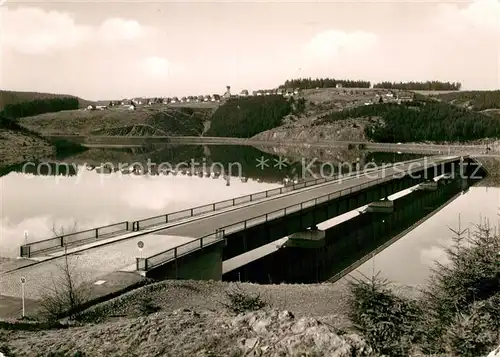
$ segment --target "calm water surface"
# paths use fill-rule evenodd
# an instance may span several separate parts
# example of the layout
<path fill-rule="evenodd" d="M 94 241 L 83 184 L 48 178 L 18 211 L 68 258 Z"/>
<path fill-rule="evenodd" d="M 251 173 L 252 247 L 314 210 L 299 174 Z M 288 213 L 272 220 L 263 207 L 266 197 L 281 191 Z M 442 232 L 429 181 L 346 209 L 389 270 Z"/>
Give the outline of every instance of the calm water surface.
<path fill-rule="evenodd" d="M 1 221 L 2 237 L 0 247 L 3 255 L 14 256 L 18 253 L 18 246 L 24 241 L 24 231 L 29 230 L 29 241 L 52 237 L 53 225 L 59 230 L 61 226 L 69 228 L 76 224 L 79 230 L 123 221 L 140 219 L 245 195 L 282 186 L 281 184 L 264 183 L 251 179 L 244 183 L 236 179 L 231 180 L 230 186 L 226 186 L 226 181 L 222 178 L 217 179 L 182 176 L 166 176 L 104 175 L 80 169 L 80 175 L 68 177 L 37 176 L 11 173 L 1 179 L 2 210 Z"/>
<path fill-rule="evenodd" d="M 300 176 L 302 158 L 292 157 L 288 159 L 287 166 L 280 169 L 274 166 L 276 156 L 249 147 L 201 146 L 179 146 L 150 151 L 91 150 L 81 156 L 70 158 L 65 161 L 74 164 L 77 172 L 74 176 L 58 176 L 25 174 L 13 171 L 0 178 L 0 195 L 2 199 L 0 207 L 0 256 L 16 257 L 24 240 L 24 232 L 28 230 L 28 240 L 32 241 L 52 237 L 54 229 L 58 231 L 75 227 L 80 230 L 127 220 L 134 220 L 176 211 L 283 186 L 283 179 Z M 387 278 L 405 284 L 424 284 L 434 261 L 444 259 L 443 247 L 451 245 L 452 234 L 449 228 L 458 228 L 458 217 L 461 216 L 462 228 L 474 229 L 474 225 L 486 220 L 493 226 L 497 225 L 497 210 L 500 205 L 500 188 L 476 186 L 472 188 L 410 233 L 358 269 L 362 273 L 371 274 L 374 268 Z M 249 179 L 244 183 L 239 177 L 232 177 L 229 187 L 221 176 L 217 179 L 184 175 L 123 175 L 116 173 L 105 175 L 85 169 L 91 164 L 97 165 L 101 162 L 110 162 L 117 166 L 119 162 L 144 162 L 148 159 L 157 163 L 167 161 L 171 163 L 188 162 L 193 158 L 198 162 L 206 161 L 209 168 L 211 163 L 217 162 L 227 167 L 229 163 L 241 163 L 242 172 L 236 172 Z M 364 153 L 361 160 L 383 162 L 409 160 L 420 156 L 398 155 L 394 153 Z M 341 151 L 332 155 L 337 160 L 343 162 L 353 162 L 353 156 Z M 256 159 L 263 156 L 269 159 L 267 168 L 256 167 Z"/>
<path fill-rule="evenodd" d="M 410 285 L 425 285 L 435 261 L 446 262 L 445 247 L 452 247 L 454 234 L 451 229 L 458 231 L 459 223 L 462 231 L 467 228 L 472 232 L 476 231 L 476 224 L 488 222 L 494 231 L 499 225 L 497 212 L 500 206 L 500 187 L 485 187 L 477 186 L 470 188 L 468 192 L 460 196 L 443 209 L 393 244 L 360 267 L 357 271 L 370 277 L 373 271 L 380 272 L 381 276 L 398 283 Z"/>

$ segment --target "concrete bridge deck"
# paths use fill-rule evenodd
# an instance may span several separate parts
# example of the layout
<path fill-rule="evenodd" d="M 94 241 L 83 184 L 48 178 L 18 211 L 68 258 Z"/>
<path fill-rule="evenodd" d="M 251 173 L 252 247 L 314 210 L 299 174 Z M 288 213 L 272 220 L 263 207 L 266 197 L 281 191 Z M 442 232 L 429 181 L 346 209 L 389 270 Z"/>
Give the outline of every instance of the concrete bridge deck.
<path fill-rule="evenodd" d="M 134 236 L 76 252 L 71 255 L 71 262 L 77 272 L 76 277 L 79 281 L 91 282 L 96 280 L 103 275 L 118 271 L 132 271 L 135 264 L 135 259 L 140 255 L 136 244 L 138 240 L 143 240 L 145 248 L 142 255 L 148 256 L 157 252 L 166 250 L 175 245 L 212 233 L 219 228 L 286 207 L 342 190 L 347 194 L 360 185 L 373 183 L 382 178 L 388 178 L 409 170 L 417 170 L 438 165 L 444 163 L 459 160 L 457 156 L 440 156 L 415 161 L 364 174 L 356 177 L 311 187 L 306 190 L 297 191 L 250 204 L 244 207 L 218 212 L 207 217 L 197 217 L 186 222 L 179 222 L 170 227 L 156 227 L 147 231 L 139 232 Z M 20 296 L 20 278 L 25 277 L 27 281 L 26 286 L 26 298 L 39 299 L 42 291 L 56 278 L 62 274 L 59 265 L 64 262 L 64 257 L 58 257 L 44 261 L 9 272 L 0 275 L 0 294 L 16 297 Z"/>

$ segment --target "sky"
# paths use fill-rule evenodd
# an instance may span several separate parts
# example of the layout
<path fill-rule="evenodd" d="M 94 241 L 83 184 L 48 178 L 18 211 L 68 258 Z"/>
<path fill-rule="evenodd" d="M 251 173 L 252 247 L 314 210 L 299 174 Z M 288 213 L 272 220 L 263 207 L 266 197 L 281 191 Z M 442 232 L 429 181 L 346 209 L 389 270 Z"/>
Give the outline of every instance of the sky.
<path fill-rule="evenodd" d="M 277 87 L 289 78 L 318 77 L 380 81 L 440 80 L 461 82 L 464 89 L 500 89 L 500 0 L 486 0 L 451 2 L 415 1 L 364 1 L 300 1 L 221 2 L 211 1 L 184 2 L 96 1 L 74 2 L 0 0 L 0 85 L 1 89 L 72 94 L 91 100 L 106 100 L 145 96 L 173 96 L 224 93 L 226 85 L 230 85 L 233 92 Z"/>

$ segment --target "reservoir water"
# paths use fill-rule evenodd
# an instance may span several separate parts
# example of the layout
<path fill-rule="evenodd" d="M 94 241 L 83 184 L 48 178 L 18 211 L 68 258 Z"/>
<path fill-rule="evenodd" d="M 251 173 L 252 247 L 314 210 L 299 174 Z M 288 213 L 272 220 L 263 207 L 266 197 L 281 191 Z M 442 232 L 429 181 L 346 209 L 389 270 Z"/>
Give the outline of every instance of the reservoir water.
<path fill-rule="evenodd" d="M 236 146 L 165 146 L 130 149 L 93 149 L 55 164 L 27 163 L 16 166 L 0 178 L 0 195 L 2 199 L 0 210 L 0 257 L 16 258 L 27 231 L 29 242 L 52 237 L 56 233 L 87 229 L 126 220 L 135 220 L 185 209 L 283 186 L 288 182 L 296 181 L 352 170 L 356 165 L 379 164 L 419 158 L 418 154 L 378 153 L 350 150 L 320 150 L 305 152 L 297 150 L 267 149 Z M 453 235 L 450 229 L 457 229 L 460 214 L 461 230 L 469 228 L 472 233 L 475 224 L 487 221 L 493 227 L 497 226 L 497 211 L 500 204 L 500 188 L 479 183 L 388 248 L 360 267 L 359 272 L 370 275 L 374 269 L 389 279 L 404 284 L 424 284 L 435 260 L 444 261 L 444 248 L 451 244 Z M 130 174 L 126 168 L 137 168 Z"/>

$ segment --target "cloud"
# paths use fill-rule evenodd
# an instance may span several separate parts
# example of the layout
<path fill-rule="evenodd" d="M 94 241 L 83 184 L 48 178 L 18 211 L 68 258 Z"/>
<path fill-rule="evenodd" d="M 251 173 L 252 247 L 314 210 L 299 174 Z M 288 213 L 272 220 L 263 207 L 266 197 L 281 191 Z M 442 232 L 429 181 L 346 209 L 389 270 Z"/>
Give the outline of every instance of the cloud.
<path fill-rule="evenodd" d="M 435 18 L 435 24 L 450 32 L 458 34 L 463 34 L 472 30 L 478 30 L 484 32 L 489 32 L 500 36 L 500 1 L 496 0 L 476 0 L 466 7 L 461 9 L 455 4 L 440 4 L 438 13 Z"/>
<path fill-rule="evenodd" d="M 72 229 L 79 231 L 105 225 L 111 224 L 116 222 L 116 220 L 101 214 L 98 218 L 81 220 L 77 222 L 74 219 L 67 217 L 60 218 L 56 219 L 53 215 L 43 215 L 28 217 L 17 223 L 10 219 L 6 216 L 0 217 L 0 252 L 0 257 L 16 258 L 19 254 L 19 247 L 24 244 L 24 232 L 28 232 L 28 242 L 32 242 L 54 237 L 54 227 L 58 231 L 64 230 L 68 232 Z"/>
<path fill-rule="evenodd" d="M 142 38 L 152 34 L 152 29 L 143 26 L 134 20 L 128 20 L 117 18 L 111 18 L 104 21 L 101 25 L 98 31 L 98 37 L 107 40 L 113 41 L 118 39 L 127 40 L 132 40 Z"/>
<path fill-rule="evenodd" d="M 164 77 L 170 75 L 172 71 L 172 64 L 166 59 L 162 57 L 154 56 L 150 56 L 143 60 L 141 64 L 143 71 L 153 76 Z"/>
<path fill-rule="evenodd" d="M 447 253 L 443 247 L 435 246 L 431 246 L 430 248 L 422 249 L 420 252 L 420 260 L 422 264 L 429 266 L 434 266 L 435 262 L 438 261 L 446 265 L 449 261 Z"/>
<path fill-rule="evenodd" d="M 52 11 L 47 12 L 38 8 L 21 8 L 11 10 L 7 8 L 2 8 L 0 13 L 2 26 L 1 42 L 2 46 L 12 47 L 18 51 L 26 54 L 45 53 L 56 50 L 71 48 L 91 38 L 92 34 L 92 28 L 88 26 L 77 25 L 71 15 L 67 13 Z"/>
<path fill-rule="evenodd" d="M 153 34 L 153 29 L 144 26 L 134 20 L 115 18 L 107 19 L 98 26 L 92 26 L 76 23 L 73 14 L 67 12 L 49 11 L 34 7 L 20 7 L 15 9 L 4 8 L 0 9 L 1 32 L 0 37 L 2 46 L 8 47 L 25 54 L 47 54 L 62 50 L 74 48 L 85 43 L 95 45 L 100 42 L 127 41 L 139 39 Z"/>
<path fill-rule="evenodd" d="M 186 68 L 180 63 L 174 63 L 165 57 L 153 55 L 152 56 L 146 57 L 139 61 L 139 69 L 141 74 L 147 75 L 155 79 L 163 79 L 174 76 L 184 73 L 183 69 Z"/>
<path fill-rule="evenodd" d="M 372 33 L 362 31 L 350 32 L 352 33 L 335 30 L 328 30 L 317 34 L 312 38 L 306 46 L 306 50 L 312 54 L 321 57 L 329 57 L 345 53 L 349 53 L 367 50 L 373 48 L 378 42 L 378 37 Z"/>

